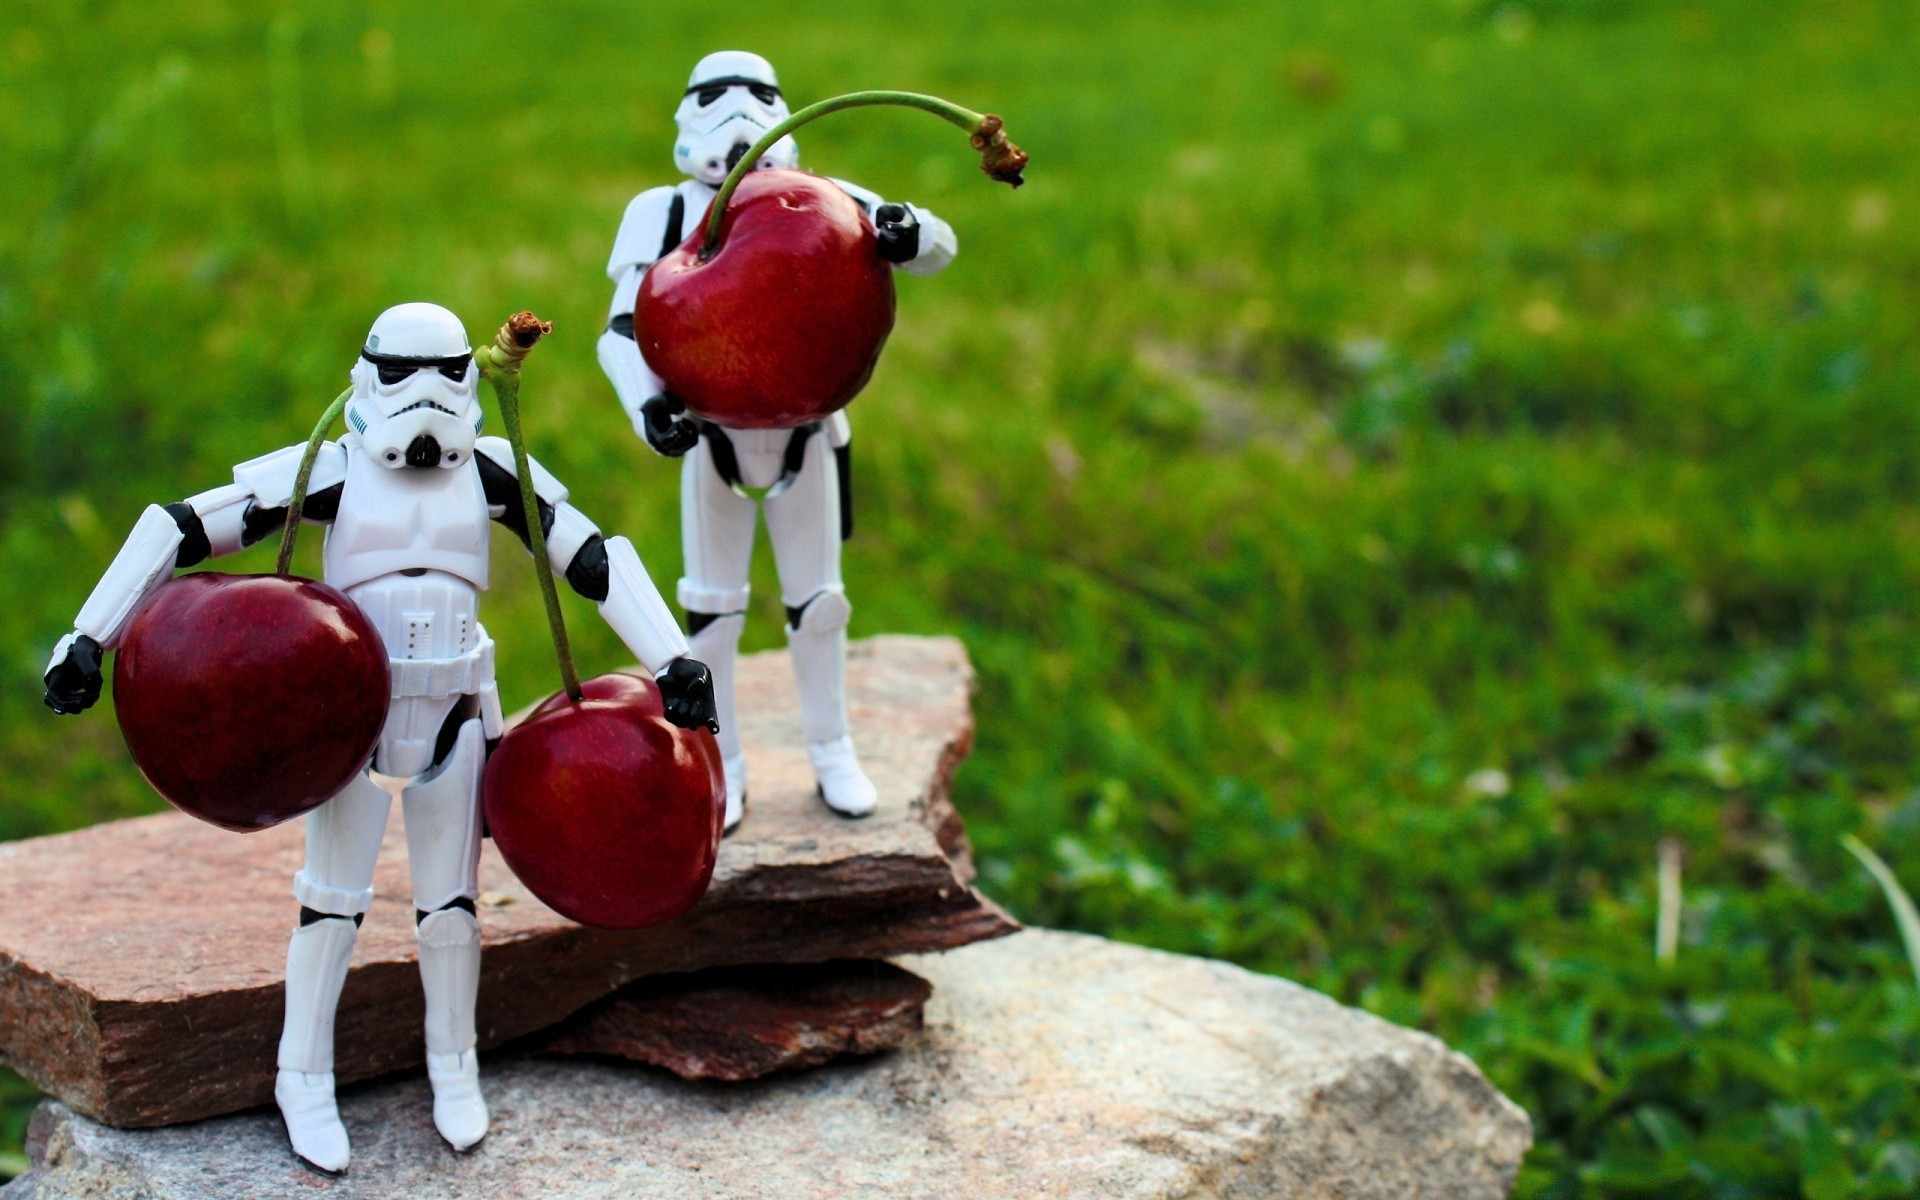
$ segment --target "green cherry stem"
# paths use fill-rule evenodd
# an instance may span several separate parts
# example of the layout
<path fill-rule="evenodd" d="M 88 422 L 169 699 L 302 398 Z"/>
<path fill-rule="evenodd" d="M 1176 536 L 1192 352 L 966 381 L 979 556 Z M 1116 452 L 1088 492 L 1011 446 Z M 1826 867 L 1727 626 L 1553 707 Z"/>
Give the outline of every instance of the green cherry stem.
<path fill-rule="evenodd" d="M 513 453 L 530 551 L 533 557 L 565 691 L 574 702 L 581 702 L 584 695 L 567 633 L 547 549 L 547 543 L 520 418 L 519 393 L 521 363 L 540 338 L 551 332 L 552 324 L 523 311 L 510 318 L 497 333 L 492 344 L 477 351 L 475 357 L 483 375 L 494 388 Z"/>
<path fill-rule="evenodd" d="M 889 90 L 870 90 L 846 94 L 809 105 L 772 128 L 741 157 L 724 180 L 710 208 L 700 259 L 708 260 L 720 249 L 724 211 L 740 182 L 766 152 L 783 137 L 822 116 L 845 109 L 878 105 L 904 106 L 932 113 L 967 131 L 974 149 L 981 153 L 981 167 L 990 177 L 1018 188 L 1029 157 L 1007 138 L 998 115 L 977 113 L 946 100 L 926 94 Z"/>
<path fill-rule="evenodd" d="M 289 575 L 313 468 L 328 431 L 340 416 L 352 394 L 352 389 L 348 388 L 332 401 L 315 426 L 305 447 L 296 476 L 285 519 L 275 572 L 280 575 Z"/>

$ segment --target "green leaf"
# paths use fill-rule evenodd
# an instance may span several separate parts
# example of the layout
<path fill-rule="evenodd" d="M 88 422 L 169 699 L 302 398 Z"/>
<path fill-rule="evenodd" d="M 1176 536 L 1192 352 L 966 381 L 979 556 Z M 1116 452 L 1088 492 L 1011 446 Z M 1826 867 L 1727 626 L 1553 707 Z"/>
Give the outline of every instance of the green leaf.
<path fill-rule="evenodd" d="M 1882 888 L 1894 913 L 1916 981 L 1920 987 L 1920 912 L 1891 869 L 1876 853 L 1857 838 L 1850 834 L 1842 837 L 1841 842 L 1866 868 Z"/>

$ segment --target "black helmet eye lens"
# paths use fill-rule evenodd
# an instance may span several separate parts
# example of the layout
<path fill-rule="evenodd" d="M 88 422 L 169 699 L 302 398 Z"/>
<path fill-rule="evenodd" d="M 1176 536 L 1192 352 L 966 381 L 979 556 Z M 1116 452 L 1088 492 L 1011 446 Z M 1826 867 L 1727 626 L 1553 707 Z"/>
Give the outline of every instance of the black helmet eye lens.
<path fill-rule="evenodd" d="M 782 93 L 778 87 L 752 78 L 735 76 L 709 80 L 688 89 L 688 94 L 695 95 L 700 108 L 707 108 L 718 102 L 730 87 L 746 87 L 762 105 L 773 106 Z"/>
<path fill-rule="evenodd" d="M 472 353 L 455 356 L 432 358 L 416 358 L 380 355 L 364 350 L 362 356 L 375 366 L 380 383 L 387 386 L 399 384 L 418 371 L 435 369 L 453 383 L 464 383 L 472 363 Z"/>

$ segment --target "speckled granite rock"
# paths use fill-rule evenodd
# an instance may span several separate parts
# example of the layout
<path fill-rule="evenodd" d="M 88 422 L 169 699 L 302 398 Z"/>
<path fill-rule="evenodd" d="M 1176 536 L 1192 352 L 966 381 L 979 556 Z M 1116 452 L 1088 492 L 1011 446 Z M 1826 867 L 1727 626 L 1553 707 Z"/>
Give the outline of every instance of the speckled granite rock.
<path fill-rule="evenodd" d="M 1011 932 L 1016 924 L 969 887 L 973 871 L 963 828 L 947 797 L 953 773 L 971 746 L 970 667 L 957 640 L 883 636 L 852 644 L 847 675 L 856 742 L 882 797 L 877 813 L 858 822 L 837 818 L 818 801 L 804 751 L 791 672 L 784 652 L 748 656 L 741 661 L 742 731 L 754 775 L 748 813 L 723 848 L 709 894 L 691 913 L 667 925 L 630 934 L 584 929 L 558 916 L 522 889 L 489 844 L 482 859 L 480 913 L 484 946 L 479 1022 L 483 1047 L 543 1029 L 638 977 L 725 964 L 822 961 L 944 949 Z M 270 1100 L 287 940 L 297 915 L 290 884 L 302 854 L 303 822 L 243 836 L 170 813 L 0 847 L 0 1059 L 76 1110 L 113 1125 L 147 1127 L 238 1111 Z M 390 822 L 372 905 L 338 1014 L 337 1074 L 344 1080 L 369 1078 L 422 1063 L 421 1006 L 404 838 L 398 817 Z"/>
<path fill-rule="evenodd" d="M 296 1165 L 275 1116 L 263 1112 L 159 1131 L 112 1131 L 51 1102 L 37 1112 L 30 1136 L 31 1169 L 0 1200 L 181 1200 L 408 1197 L 412 1200 L 665 1200 L 857 1197 L 1071 1198 L 1284 1197 L 1290 1200 L 1478 1200 L 1506 1196 L 1530 1139 L 1529 1121 L 1466 1060 L 1431 1037 L 1398 1028 L 1290 983 L 1232 967 L 1068 934 L 1033 931 L 906 964 L 935 984 L 924 1035 L 891 1054 L 743 1084 L 693 1084 L 654 1070 L 610 1064 L 495 1057 L 484 1066 L 495 1131 L 473 1154 L 456 1157 L 433 1134 L 426 1083 L 414 1076 L 353 1089 L 342 1104 L 356 1153 L 349 1175 L 326 1180 Z"/>

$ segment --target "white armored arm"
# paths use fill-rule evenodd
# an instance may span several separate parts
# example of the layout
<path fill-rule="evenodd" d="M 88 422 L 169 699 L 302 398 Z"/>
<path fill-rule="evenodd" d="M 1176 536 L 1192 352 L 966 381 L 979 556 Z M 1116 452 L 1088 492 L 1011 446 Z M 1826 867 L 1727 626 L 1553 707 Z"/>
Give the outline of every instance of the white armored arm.
<path fill-rule="evenodd" d="M 546 542 L 549 563 L 554 572 L 571 576 L 577 559 L 584 548 L 600 539 L 600 530 L 579 510 L 567 502 L 568 490 L 536 460 L 529 458 L 537 505 Z M 524 507 L 510 442 L 501 437 L 483 437 L 476 440 L 476 457 L 491 518 L 509 527 L 531 548 L 531 539 L 525 524 Z"/>
<path fill-rule="evenodd" d="M 836 411 L 824 420 L 823 425 L 830 446 L 838 450 L 850 445 L 851 435 L 851 425 L 845 409 Z"/>
<path fill-rule="evenodd" d="M 154 590 L 171 578 L 173 570 L 236 552 L 278 526 L 289 498 L 301 446 L 240 465 L 235 472 L 235 482 L 168 505 L 149 505 L 76 616 L 73 630 L 58 642 L 46 672 L 48 704 L 60 712 L 79 712 L 94 702 L 100 690 L 100 653 L 117 647 L 132 615 Z M 333 486 L 345 475 L 339 447 L 328 445 L 315 469 L 311 491 Z M 263 497 L 257 484 L 267 479 L 271 493 L 273 478 L 285 474 L 286 490 L 275 498 Z M 293 465 L 282 470 L 272 465 L 290 455 Z"/>
<path fill-rule="evenodd" d="M 76 617 L 75 630 L 109 649 L 115 646 L 130 615 L 153 589 L 170 577 L 172 569 L 189 567 L 207 559 L 233 554 L 278 526 L 291 496 L 293 482 L 304 447 L 294 446 L 243 463 L 234 469 L 235 482 L 166 506 L 150 506 L 139 519 L 122 548 Z M 336 444 L 326 443 L 317 459 L 309 486 L 310 498 L 341 482 L 345 473 L 345 451 Z"/>
<path fill-rule="evenodd" d="M 602 332 L 596 347 L 600 365 L 612 384 L 622 408 L 629 419 L 637 436 L 646 436 L 642 404 L 663 392 L 663 384 L 647 365 L 632 335 L 610 328 Z M 641 272 L 640 268 L 633 268 L 636 281 Z"/>
<path fill-rule="evenodd" d="M 690 646 L 627 537 L 617 536 L 604 542 L 607 570 L 607 592 L 599 605 L 600 613 L 638 660 L 652 673 L 659 674 L 675 660 L 690 653 Z"/>
<path fill-rule="evenodd" d="M 646 437 L 646 421 L 641 407 L 664 391 L 662 382 L 646 363 L 634 339 L 632 320 L 640 284 L 647 268 L 681 239 L 690 206 L 678 187 L 656 187 L 640 194 L 627 207 L 609 257 L 606 274 L 616 284 L 610 305 L 608 326 L 597 343 L 597 357 L 637 435 Z"/>
<path fill-rule="evenodd" d="M 632 312 L 634 293 L 625 289 L 637 286 L 637 273 L 629 281 L 628 272 L 636 267 L 641 272 L 662 254 L 677 191 L 674 187 L 663 186 L 650 189 L 636 196 L 628 205 L 615 238 L 606 269 L 608 278 L 621 286 L 616 290 L 615 303 L 616 311 Z M 684 215 L 686 205 L 682 199 L 681 207 Z"/>
<path fill-rule="evenodd" d="M 579 593 L 597 603 L 604 618 L 647 669 L 656 674 L 689 651 L 688 643 L 626 537 L 603 538 L 595 524 L 567 501 L 566 488 L 535 460 L 530 460 L 536 498 L 546 536 L 550 564 Z M 509 443 L 503 438 L 479 438 L 475 448 L 492 517 L 525 536 L 523 508 Z"/>
<path fill-rule="evenodd" d="M 887 230 L 884 209 L 903 208 L 917 227 L 917 236 L 909 257 L 892 259 L 900 269 L 917 276 L 933 275 L 948 266 L 957 254 L 957 237 L 950 225 L 929 210 L 915 204 L 896 202 L 891 204 L 870 190 L 837 178 L 830 180 L 855 200 L 882 238 L 884 255 Z"/>
<path fill-rule="evenodd" d="M 902 269 L 911 275 L 922 276 L 934 274 L 948 266 L 957 254 L 957 237 L 950 225 L 929 210 L 910 204 L 906 206 L 916 215 L 920 230 L 919 252 L 915 258 L 902 265 Z"/>
<path fill-rule="evenodd" d="M 600 531 L 586 515 L 569 503 L 562 501 L 554 506 L 551 525 L 546 530 L 549 563 L 555 571 L 565 574 L 572 565 L 579 553 L 590 541 L 600 538 Z"/>
<path fill-rule="evenodd" d="M 104 648 L 113 648 L 133 610 L 161 583 L 170 578 L 185 536 L 171 513 L 160 505 L 148 505 L 122 547 L 77 614 L 74 624 L 76 632 L 92 638 Z M 63 657 L 64 646 L 56 652 L 56 663 Z"/>
<path fill-rule="evenodd" d="M 240 464 L 234 470 L 235 482 L 246 490 L 261 510 L 283 509 L 290 503 L 305 445 L 284 448 Z M 303 508 L 306 519 L 315 519 L 315 499 L 343 482 L 346 476 L 348 456 L 344 445 L 331 441 L 323 443 L 317 454 L 309 481 L 307 501 Z"/>
<path fill-rule="evenodd" d="M 579 593 L 597 603 L 604 617 L 640 661 L 656 674 L 689 650 L 686 640 L 626 537 L 604 538 L 592 521 L 567 501 L 567 489 L 535 460 L 529 459 L 550 565 Z M 476 454 L 491 515 L 529 541 L 510 444 L 503 438 L 488 437 L 477 440 Z"/>

